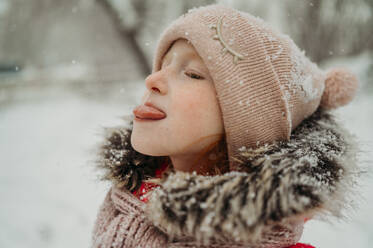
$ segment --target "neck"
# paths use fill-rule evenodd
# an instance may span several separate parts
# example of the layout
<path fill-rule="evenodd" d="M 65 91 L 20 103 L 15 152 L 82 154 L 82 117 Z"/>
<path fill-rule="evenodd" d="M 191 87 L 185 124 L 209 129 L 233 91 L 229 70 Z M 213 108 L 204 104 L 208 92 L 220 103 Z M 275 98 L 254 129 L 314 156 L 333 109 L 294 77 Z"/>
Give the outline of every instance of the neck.
<path fill-rule="evenodd" d="M 170 156 L 171 161 L 173 166 L 175 170 L 180 171 L 192 173 L 195 171 L 197 175 L 213 175 L 214 173 L 213 166 L 214 161 L 209 160 L 209 155 L 210 153 L 204 155 L 203 157 L 198 159 L 198 157 L 194 155 L 188 155 Z"/>

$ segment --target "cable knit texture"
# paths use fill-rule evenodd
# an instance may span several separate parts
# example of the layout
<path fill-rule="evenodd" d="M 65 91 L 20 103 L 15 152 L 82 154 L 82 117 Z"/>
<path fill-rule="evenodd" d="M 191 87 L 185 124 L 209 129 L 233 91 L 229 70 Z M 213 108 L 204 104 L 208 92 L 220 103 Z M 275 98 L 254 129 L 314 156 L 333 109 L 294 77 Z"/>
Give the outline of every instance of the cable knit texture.
<path fill-rule="evenodd" d="M 94 229 L 95 236 L 93 242 L 93 247 L 97 247 L 107 248 L 112 247 L 116 248 L 125 247 L 166 247 L 167 236 L 149 222 L 145 217 L 143 209 L 143 203 L 139 201 L 136 197 L 132 196 L 125 191 L 117 190 L 117 188 L 113 188 L 109 190 L 99 211 Z"/>

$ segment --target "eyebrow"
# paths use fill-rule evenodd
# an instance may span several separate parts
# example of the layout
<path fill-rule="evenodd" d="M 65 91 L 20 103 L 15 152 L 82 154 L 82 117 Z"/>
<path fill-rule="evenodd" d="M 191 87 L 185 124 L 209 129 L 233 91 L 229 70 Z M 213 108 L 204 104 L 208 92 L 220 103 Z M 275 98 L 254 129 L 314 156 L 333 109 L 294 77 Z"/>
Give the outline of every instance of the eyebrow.
<path fill-rule="evenodd" d="M 184 59 L 186 57 L 190 59 L 192 58 L 196 58 L 194 59 L 197 60 L 197 57 L 194 52 L 190 51 L 183 54 Z M 168 51 L 167 53 L 163 58 L 161 63 L 161 67 L 162 66 L 167 57 L 168 60 L 170 56 L 169 55 L 168 57 L 169 53 Z M 203 66 L 203 68 L 201 68 L 202 72 L 207 74 L 206 76 L 210 75 L 209 74 L 209 72 L 207 68 L 205 69 L 206 66 Z M 197 61 L 199 62 L 198 63 L 205 65 L 202 59 L 201 59 Z"/>

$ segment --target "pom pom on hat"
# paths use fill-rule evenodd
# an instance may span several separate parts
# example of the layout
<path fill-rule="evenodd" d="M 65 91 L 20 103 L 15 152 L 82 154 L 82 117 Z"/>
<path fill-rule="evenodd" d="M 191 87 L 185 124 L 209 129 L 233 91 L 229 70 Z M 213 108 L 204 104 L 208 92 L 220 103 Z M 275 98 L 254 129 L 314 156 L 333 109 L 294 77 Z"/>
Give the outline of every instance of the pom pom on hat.
<path fill-rule="evenodd" d="M 358 87 L 358 80 L 356 76 L 345 68 L 333 68 L 327 72 L 325 82 L 325 87 L 320 103 L 320 105 L 326 109 L 334 109 L 339 107 L 345 105 L 351 101 L 354 97 Z"/>

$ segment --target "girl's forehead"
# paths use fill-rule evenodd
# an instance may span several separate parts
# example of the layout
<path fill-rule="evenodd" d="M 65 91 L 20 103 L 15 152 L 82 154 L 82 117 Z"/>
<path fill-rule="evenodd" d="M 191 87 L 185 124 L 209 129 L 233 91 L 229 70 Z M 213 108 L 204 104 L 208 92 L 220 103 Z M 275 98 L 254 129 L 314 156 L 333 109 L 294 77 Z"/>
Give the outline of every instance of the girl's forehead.
<path fill-rule="evenodd" d="M 206 77 L 211 77 L 208 75 L 210 75 L 208 70 L 203 60 L 193 46 L 193 45 L 185 40 L 180 39 L 173 43 L 164 56 L 161 61 L 161 65 L 163 65 L 167 60 L 167 63 L 171 63 L 172 60 L 185 61 L 183 62 L 188 61 L 188 63 L 191 63 L 195 65 L 198 65 L 199 69 L 200 69 L 205 73 Z"/>
<path fill-rule="evenodd" d="M 184 39 L 179 39 L 174 42 L 173 43 L 170 48 L 169 51 L 173 50 L 174 51 L 182 51 L 186 53 L 198 54 L 197 53 L 195 49 L 191 43 Z"/>
<path fill-rule="evenodd" d="M 163 60 L 171 58 L 177 58 L 200 59 L 200 57 L 197 52 L 192 45 L 186 43 L 180 45 L 175 42 L 165 55 L 163 59 Z"/>

